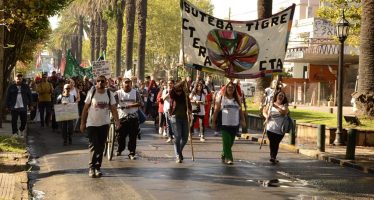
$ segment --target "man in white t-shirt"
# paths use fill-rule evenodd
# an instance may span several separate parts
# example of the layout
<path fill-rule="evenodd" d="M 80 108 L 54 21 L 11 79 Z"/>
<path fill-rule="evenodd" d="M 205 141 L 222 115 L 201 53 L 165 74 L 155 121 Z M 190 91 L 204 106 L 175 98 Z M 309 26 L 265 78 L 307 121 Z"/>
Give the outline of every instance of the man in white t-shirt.
<path fill-rule="evenodd" d="M 121 126 L 118 132 L 119 132 L 118 139 L 118 143 L 117 156 L 120 156 L 123 150 L 125 150 L 126 142 L 126 137 L 129 136 L 128 148 L 129 152 L 128 156 L 130 160 L 135 160 L 135 155 L 137 138 L 139 130 L 139 123 L 137 111 L 141 105 L 141 98 L 139 93 L 137 90 L 132 88 L 132 82 L 129 78 L 125 78 L 122 83 L 122 89 L 116 91 L 116 95 L 118 100 L 118 110 Z"/>
<path fill-rule="evenodd" d="M 102 175 L 100 169 L 102 161 L 105 144 L 107 136 L 109 130 L 110 118 L 109 111 L 111 111 L 113 116 L 116 127 L 120 127 L 115 98 L 111 92 L 105 88 L 107 81 L 105 76 L 99 76 L 96 81 L 96 85 L 89 90 L 86 98 L 85 103 L 82 114 L 82 119 L 80 129 L 83 133 L 87 128 L 87 132 L 89 139 L 90 160 L 89 165 L 89 176 L 94 178 L 95 177 L 101 177 Z"/>

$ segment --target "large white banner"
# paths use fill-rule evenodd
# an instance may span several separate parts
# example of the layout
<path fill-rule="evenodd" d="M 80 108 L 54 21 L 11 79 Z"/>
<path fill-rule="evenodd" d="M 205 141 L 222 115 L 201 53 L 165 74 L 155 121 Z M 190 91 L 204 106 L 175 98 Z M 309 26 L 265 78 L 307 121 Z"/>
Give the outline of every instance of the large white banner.
<path fill-rule="evenodd" d="M 269 18 L 251 21 L 232 21 L 216 18 L 200 10 L 187 1 L 181 0 L 182 20 L 182 25 L 183 37 L 182 35 L 184 64 L 187 66 L 206 72 L 221 74 L 227 77 L 240 78 L 254 78 L 263 76 L 276 72 L 281 72 L 282 70 L 288 42 L 289 33 L 292 25 L 292 21 L 295 5 L 293 5 Z"/>

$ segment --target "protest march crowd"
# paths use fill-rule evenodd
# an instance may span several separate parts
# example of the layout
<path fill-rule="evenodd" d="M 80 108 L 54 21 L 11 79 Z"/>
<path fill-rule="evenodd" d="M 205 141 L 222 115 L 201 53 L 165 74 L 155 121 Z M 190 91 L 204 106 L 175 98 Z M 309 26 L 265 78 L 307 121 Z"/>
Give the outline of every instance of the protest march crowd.
<path fill-rule="evenodd" d="M 71 145 L 73 132 L 85 132 L 89 140 L 89 177 L 102 177 L 101 166 L 105 144 L 107 137 L 110 123 L 114 122 L 118 135 L 117 139 L 118 145 L 116 155 L 121 156 L 127 145 L 129 159 L 136 160 L 136 148 L 137 140 L 141 138 L 141 129 L 139 125 L 147 119 L 154 121 L 155 132 L 165 137 L 166 142 L 174 145 L 176 163 L 183 163 L 183 150 L 191 135 L 198 135 L 200 142 L 205 142 L 207 138 L 205 136 L 206 126 L 214 130 L 214 136 L 222 136 L 222 151 L 221 156 L 222 162 L 228 165 L 233 165 L 232 147 L 236 136 L 240 133 L 246 133 L 248 129 L 246 97 L 240 87 L 240 80 L 234 80 L 230 79 L 226 85 L 216 86 L 213 82 L 211 75 L 203 78 L 198 74 L 193 82 L 190 76 L 182 80 L 152 80 L 150 76 L 145 77 L 145 81 L 138 81 L 136 77 L 128 78 L 121 77 L 108 79 L 104 76 L 99 76 L 94 80 L 85 77 L 63 78 L 53 72 L 50 77 L 45 73 L 39 78 L 25 80 L 22 73 L 17 73 L 13 83 L 8 87 L 6 97 L 6 107 L 12 117 L 12 129 L 14 137 L 23 137 L 27 121 L 33 121 L 40 124 L 40 128 L 51 127 L 53 131 L 62 133 L 62 146 Z M 276 158 L 280 142 L 284 136 L 283 123 L 285 117 L 289 113 L 287 99 L 284 92 L 278 89 L 276 80 L 265 92 L 262 114 L 266 121 L 265 129 L 270 141 L 270 162 L 274 164 L 279 162 Z M 75 105 L 77 114 L 75 119 L 59 119 L 59 112 L 55 107 L 60 104 L 65 105 Z M 18 127 L 17 123 L 19 117 L 22 124 Z"/>

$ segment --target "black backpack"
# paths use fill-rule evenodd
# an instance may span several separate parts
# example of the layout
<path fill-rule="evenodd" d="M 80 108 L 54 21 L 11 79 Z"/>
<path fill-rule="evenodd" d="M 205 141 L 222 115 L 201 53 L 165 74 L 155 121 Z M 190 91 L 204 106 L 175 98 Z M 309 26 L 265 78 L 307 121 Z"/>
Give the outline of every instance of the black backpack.
<path fill-rule="evenodd" d="M 92 90 L 94 90 L 92 92 L 90 104 L 91 106 L 92 100 L 96 92 L 96 88 L 94 85 Z M 109 100 L 109 106 L 111 106 L 111 100 L 110 91 L 111 90 L 107 89 L 106 90 Z"/>

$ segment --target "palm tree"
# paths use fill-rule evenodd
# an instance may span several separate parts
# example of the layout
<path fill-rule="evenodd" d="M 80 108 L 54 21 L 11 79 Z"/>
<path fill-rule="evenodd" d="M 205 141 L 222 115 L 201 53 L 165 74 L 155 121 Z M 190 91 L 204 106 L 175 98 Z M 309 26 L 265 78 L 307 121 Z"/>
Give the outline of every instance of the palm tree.
<path fill-rule="evenodd" d="M 138 33 L 139 37 L 138 44 L 139 45 L 138 50 L 138 56 L 137 71 L 137 75 L 138 79 L 143 80 L 144 80 L 145 64 L 145 57 L 146 37 L 146 28 L 147 8 L 147 0 L 138 0 L 137 3 L 138 29 Z"/>
<path fill-rule="evenodd" d="M 78 21 L 78 47 L 77 51 L 78 51 L 77 55 L 77 59 L 78 63 L 81 63 L 82 61 L 82 52 L 83 40 L 84 24 L 84 16 L 80 15 L 79 14 Z"/>
<path fill-rule="evenodd" d="M 71 48 L 72 53 L 79 63 L 81 62 L 82 58 L 82 47 L 84 32 L 89 34 L 89 27 L 82 13 L 84 9 L 83 4 L 84 6 L 85 1 L 75 1 L 60 14 L 61 18 L 59 26 L 54 30 L 50 41 L 53 46 L 53 48 L 62 49 L 65 44 L 69 44 L 69 48 Z"/>
<path fill-rule="evenodd" d="M 362 12 L 361 18 L 360 45 L 359 68 L 359 74 L 358 89 L 357 94 L 354 95 L 358 112 L 358 114 L 363 114 L 369 116 L 374 117 L 374 25 L 374 1 L 370 0 L 361 0 Z"/>
<path fill-rule="evenodd" d="M 101 52 L 106 52 L 107 46 L 107 39 L 108 25 L 107 21 L 102 15 L 101 13 L 101 41 L 100 39 L 101 43 L 100 46 Z"/>
<path fill-rule="evenodd" d="M 271 78 L 269 77 L 260 77 L 262 78 L 257 78 L 256 81 L 257 86 L 256 88 L 254 101 L 257 103 L 260 103 L 264 95 L 264 92 L 265 88 L 269 86 L 271 81 Z M 257 6 L 258 12 L 258 18 L 260 19 L 270 17 L 272 14 L 272 0 L 258 0 L 258 8 Z"/>
<path fill-rule="evenodd" d="M 91 17 L 90 24 L 90 49 L 91 61 L 97 60 L 95 58 L 95 37 L 96 39 L 95 30 L 95 21 L 93 17 Z"/>
<path fill-rule="evenodd" d="M 122 37 L 122 32 L 124 24 L 123 21 L 123 16 L 126 3 L 125 0 L 119 0 L 119 2 L 115 1 L 117 5 L 113 6 L 116 12 L 116 27 L 117 31 L 116 36 L 116 42 L 115 57 L 116 63 L 115 61 L 116 69 L 116 75 L 117 77 L 120 76 L 121 72 L 121 64 L 122 62 L 121 57 Z"/>
<path fill-rule="evenodd" d="M 126 70 L 131 70 L 132 68 L 133 47 L 134 31 L 135 11 L 135 0 L 127 0 L 126 3 L 126 9 L 125 7 L 126 13 Z"/>
<path fill-rule="evenodd" d="M 95 60 L 99 58 L 100 54 L 100 47 L 101 41 L 100 43 L 101 37 L 101 16 L 102 18 L 101 12 L 96 12 L 95 19 Z"/>

